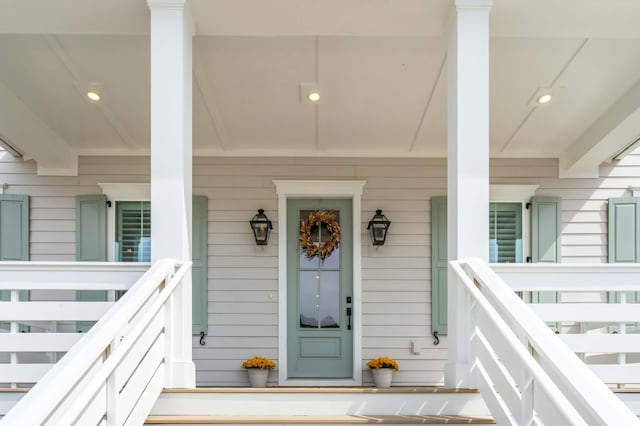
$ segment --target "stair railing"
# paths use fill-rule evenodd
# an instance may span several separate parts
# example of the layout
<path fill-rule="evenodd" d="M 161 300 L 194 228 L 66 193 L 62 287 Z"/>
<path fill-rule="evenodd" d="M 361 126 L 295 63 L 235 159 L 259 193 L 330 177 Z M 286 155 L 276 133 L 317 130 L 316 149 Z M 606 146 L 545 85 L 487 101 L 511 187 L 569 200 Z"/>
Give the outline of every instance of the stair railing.
<path fill-rule="evenodd" d="M 640 424 L 638 419 L 606 386 L 515 293 L 486 263 L 478 259 L 470 259 L 449 262 L 456 276 L 458 285 L 464 289 L 471 319 L 469 341 L 470 384 L 479 388 L 489 408 L 499 424 L 527 425 L 536 424 L 571 425 L 623 425 Z"/>
<path fill-rule="evenodd" d="M 192 263 L 165 259 L 156 262 L 86 334 L 0 421 L 2 425 L 81 424 L 132 425 L 143 424 L 165 383 L 165 367 L 173 363 L 171 348 L 177 344 L 170 339 L 179 339 L 180 333 L 172 332 L 173 324 L 172 299 L 186 282 Z"/>

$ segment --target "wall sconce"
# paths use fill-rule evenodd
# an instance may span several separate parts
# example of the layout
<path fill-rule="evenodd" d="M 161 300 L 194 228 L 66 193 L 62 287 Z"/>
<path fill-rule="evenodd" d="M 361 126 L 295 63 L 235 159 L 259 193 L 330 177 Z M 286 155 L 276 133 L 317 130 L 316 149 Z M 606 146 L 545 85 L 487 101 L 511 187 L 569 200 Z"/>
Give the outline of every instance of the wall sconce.
<path fill-rule="evenodd" d="M 383 210 L 377 209 L 374 217 L 369 221 L 367 229 L 369 230 L 373 246 L 380 246 L 384 245 L 386 239 L 387 233 L 391 223 L 382 213 Z"/>
<path fill-rule="evenodd" d="M 256 244 L 260 246 L 267 245 L 272 227 L 272 223 L 264 213 L 264 209 L 259 209 L 257 214 L 249 222 L 253 232 Z"/>

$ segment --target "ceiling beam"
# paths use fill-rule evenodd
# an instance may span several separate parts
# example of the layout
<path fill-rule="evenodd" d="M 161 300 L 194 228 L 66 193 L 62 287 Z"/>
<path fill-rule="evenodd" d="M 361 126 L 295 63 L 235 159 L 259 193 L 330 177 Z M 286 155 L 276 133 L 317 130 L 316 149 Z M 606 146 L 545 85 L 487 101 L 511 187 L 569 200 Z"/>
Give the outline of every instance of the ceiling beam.
<path fill-rule="evenodd" d="M 577 139 L 570 145 L 560 157 L 559 166 L 559 177 L 564 178 L 587 178 L 598 177 L 598 169 L 600 164 L 606 161 L 640 136 L 640 80 L 629 91 L 620 98 Z"/>
<path fill-rule="evenodd" d="M 33 159 L 37 162 L 37 175 L 77 176 L 78 166 L 78 156 L 61 137 L 57 134 L 42 120 L 4 84 L 0 82 L 0 132 L 7 141 L 22 153 L 25 160 Z"/>

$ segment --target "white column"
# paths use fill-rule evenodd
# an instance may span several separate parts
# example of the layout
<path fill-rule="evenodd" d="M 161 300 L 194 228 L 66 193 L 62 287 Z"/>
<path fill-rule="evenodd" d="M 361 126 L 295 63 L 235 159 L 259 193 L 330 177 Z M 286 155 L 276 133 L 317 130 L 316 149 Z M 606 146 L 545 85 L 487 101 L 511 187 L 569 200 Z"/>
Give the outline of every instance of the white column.
<path fill-rule="evenodd" d="M 147 0 L 151 15 L 151 208 L 151 248 L 152 260 L 167 258 L 191 260 L 192 182 L 192 41 L 194 26 L 185 0 Z M 168 364 L 165 385 L 169 387 L 195 387 L 195 367 L 192 361 L 192 323 L 191 274 L 188 275 L 170 302 L 171 309 L 167 319 L 170 324 L 166 338 Z"/>
<path fill-rule="evenodd" d="M 449 27 L 448 64 L 448 254 L 449 260 L 477 257 L 488 260 L 489 161 L 489 14 L 493 0 L 456 0 Z M 469 306 L 465 295 L 450 268 L 448 275 L 448 361 L 445 371 L 445 385 L 449 387 L 469 387 L 469 350 L 470 328 Z"/>

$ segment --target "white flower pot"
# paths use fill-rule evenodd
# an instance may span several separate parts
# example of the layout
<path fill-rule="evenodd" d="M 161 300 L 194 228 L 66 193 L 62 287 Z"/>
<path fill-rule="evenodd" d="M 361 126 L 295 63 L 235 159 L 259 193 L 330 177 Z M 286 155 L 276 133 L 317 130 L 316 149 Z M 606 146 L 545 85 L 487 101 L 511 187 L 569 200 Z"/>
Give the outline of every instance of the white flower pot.
<path fill-rule="evenodd" d="M 372 374 L 374 382 L 376 387 L 386 388 L 391 386 L 393 370 L 392 368 L 380 368 L 378 369 L 371 369 Z"/>
<path fill-rule="evenodd" d="M 251 387 L 266 387 L 267 381 L 268 379 L 269 369 L 249 368 L 247 371 Z"/>

